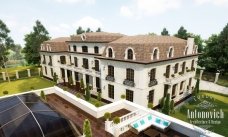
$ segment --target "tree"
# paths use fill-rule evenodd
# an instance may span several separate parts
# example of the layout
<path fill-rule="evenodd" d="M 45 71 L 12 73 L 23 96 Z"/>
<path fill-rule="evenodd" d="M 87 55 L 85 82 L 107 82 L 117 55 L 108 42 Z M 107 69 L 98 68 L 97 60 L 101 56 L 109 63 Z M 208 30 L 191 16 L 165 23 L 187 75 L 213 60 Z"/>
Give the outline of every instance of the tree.
<path fill-rule="evenodd" d="M 86 92 L 85 97 L 86 101 L 89 101 L 91 97 L 90 88 L 89 84 L 87 84 L 86 88 Z"/>
<path fill-rule="evenodd" d="M 182 26 L 181 26 L 178 31 L 177 34 L 174 35 L 179 38 L 186 39 L 188 38 L 188 34 L 186 29 Z"/>
<path fill-rule="evenodd" d="M 80 90 L 83 94 L 85 91 L 85 87 L 83 77 L 80 81 L 80 88 L 81 88 Z"/>
<path fill-rule="evenodd" d="M 57 76 L 56 72 L 54 72 L 53 79 L 53 80 L 56 84 L 58 80 L 58 74 Z"/>
<path fill-rule="evenodd" d="M 148 35 L 154 36 L 158 35 L 157 34 L 153 32 L 149 32 Z"/>
<path fill-rule="evenodd" d="M 90 28 L 87 28 L 86 32 L 89 33 L 87 32 L 92 32 Z"/>
<path fill-rule="evenodd" d="M 197 95 L 199 93 L 199 89 L 200 79 L 197 79 L 196 86 L 195 87 Z"/>
<path fill-rule="evenodd" d="M 160 107 L 163 108 L 165 101 L 165 97 L 162 97 L 160 100 Z"/>
<path fill-rule="evenodd" d="M 147 107 L 151 109 L 153 108 L 153 103 L 148 103 Z"/>
<path fill-rule="evenodd" d="M 77 34 L 81 34 L 85 32 L 80 25 L 76 31 Z"/>
<path fill-rule="evenodd" d="M 43 90 L 40 92 L 40 97 L 44 100 L 46 101 L 46 96 Z"/>
<path fill-rule="evenodd" d="M 0 68 L 3 67 L 1 68 L 6 68 L 6 64 L 5 64 L 8 60 L 7 55 L 9 54 L 8 50 L 13 48 L 15 45 L 14 46 L 14 41 L 12 39 L 9 35 L 10 31 L 6 25 L 1 19 L 0 21 Z M 7 71 L 7 68 L 6 71 L 6 75 L 8 79 L 9 83 L 10 81 L 10 79 L 9 75 Z"/>
<path fill-rule="evenodd" d="M 115 124 L 119 124 L 120 122 L 120 118 L 116 116 L 116 117 L 113 118 L 113 123 Z"/>
<path fill-rule="evenodd" d="M 109 120 L 111 117 L 111 113 L 107 112 L 104 114 L 104 118 L 107 120 Z"/>
<path fill-rule="evenodd" d="M 40 62 L 40 56 L 39 52 L 40 46 L 43 42 L 48 40 L 50 39 L 49 34 L 45 27 L 41 24 L 41 22 L 37 20 L 35 26 L 33 27 L 33 31 L 28 34 L 25 35 L 25 46 L 23 50 L 23 53 L 25 53 L 25 59 L 28 63 L 29 64 L 39 64 Z"/>
<path fill-rule="evenodd" d="M 170 113 L 170 94 L 168 93 L 165 99 L 165 103 L 162 109 L 162 113 L 165 113 L 163 114 L 169 115 Z"/>
<path fill-rule="evenodd" d="M 23 57 L 21 53 L 22 49 L 21 45 L 17 44 L 16 43 L 14 47 L 12 47 L 11 51 L 12 49 L 12 53 L 10 57 L 9 55 L 9 59 L 12 60 L 19 60 L 23 59 Z"/>
<path fill-rule="evenodd" d="M 85 119 L 83 126 L 83 135 L 86 137 L 92 137 L 92 134 L 90 122 L 88 119 Z"/>
<path fill-rule="evenodd" d="M 100 27 L 95 31 L 97 32 L 101 32 L 101 28 Z"/>
<path fill-rule="evenodd" d="M 101 101 L 102 97 L 101 92 L 98 92 L 97 99 L 99 101 Z"/>
<path fill-rule="evenodd" d="M 124 95 L 123 93 L 121 96 L 121 99 L 125 99 L 126 97 L 125 93 Z"/>
<path fill-rule="evenodd" d="M 165 28 L 164 27 L 161 33 L 161 35 L 165 36 L 169 36 L 169 34 L 168 30 Z"/>
<path fill-rule="evenodd" d="M 174 113 L 174 100 L 171 100 L 170 105 L 170 109 L 171 113 Z"/>

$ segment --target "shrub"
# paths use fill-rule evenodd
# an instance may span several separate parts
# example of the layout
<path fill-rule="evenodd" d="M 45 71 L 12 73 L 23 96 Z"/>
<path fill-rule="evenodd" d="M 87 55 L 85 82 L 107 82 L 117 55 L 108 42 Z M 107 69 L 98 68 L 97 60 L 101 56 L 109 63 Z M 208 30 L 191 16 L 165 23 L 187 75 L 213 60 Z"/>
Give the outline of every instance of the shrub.
<path fill-rule="evenodd" d="M 81 87 L 80 91 L 83 93 L 85 89 L 85 87 L 83 79 L 81 79 L 80 82 L 80 89 Z"/>
<path fill-rule="evenodd" d="M 81 98 L 81 94 L 80 93 L 76 93 L 76 97 L 79 98 Z"/>
<path fill-rule="evenodd" d="M 148 103 L 147 107 L 151 109 L 153 108 L 153 103 Z"/>
<path fill-rule="evenodd" d="M 90 122 L 88 119 L 85 119 L 83 126 L 83 135 L 86 137 L 92 137 L 92 134 Z"/>
<path fill-rule="evenodd" d="M 166 114 L 167 115 L 171 114 L 170 113 L 170 94 L 168 93 L 166 97 L 164 107 L 162 109 L 162 113 Z"/>
<path fill-rule="evenodd" d="M 6 95 L 9 93 L 9 92 L 5 90 L 4 92 L 3 90 L 3 94 Z"/>
<path fill-rule="evenodd" d="M 119 124 L 120 122 L 120 118 L 116 116 L 116 117 L 113 118 L 113 123 L 115 124 Z"/>
<path fill-rule="evenodd" d="M 34 90 L 34 87 L 30 87 L 31 90 Z"/>
<path fill-rule="evenodd" d="M 73 84 L 73 80 L 71 75 L 68 79 L 68 82 L 70 86 Z"/>
<path fill-rule="evenodd" d="M 46 96 L 43 90 L 40 92 L 40 97 L 44 100 L 46 101 Z"/>
<path fill-rule="evenodd" d="M 107 112 L 104 114 L 104 118 L 107 120 L 109 120 L 111 117 L 111 113 Z"/>
<path fill-rule="evenodd" d="M 121 99 L 125 99 L 126 97 L 125 93 L 124 95 L 123 93 L 121 96 Z"/>
<path fill-rule="evenodd" d="M 99 101 L 98 100 L 95 104 L 96 107 L 100 107 L 101 106 L 101 102 Z"/>
<path fill-rule="evenodd" d="M 188 106 L 184 105 L 180 107 L 180 112 L 182 113 L 186 113 L 187 111 L 187 107 Z"/>
<path fill-rule="evenodd" d="M 160 107 L 163 108 L 165 99 L 165 97 L 162 97 L 160 100 Z"/>
<path fill-rule="evenodd" d="M 58 74 L 57 76 L 56 72 L 54 72 L 53 79 L 53 80 L 56 84 L 58 80 Z"/>
<path fill-rule="evenodd" d="M 172 113 L 174 113 L 174 100 L 171 100 L 170 107 L 171 114 Z"/>

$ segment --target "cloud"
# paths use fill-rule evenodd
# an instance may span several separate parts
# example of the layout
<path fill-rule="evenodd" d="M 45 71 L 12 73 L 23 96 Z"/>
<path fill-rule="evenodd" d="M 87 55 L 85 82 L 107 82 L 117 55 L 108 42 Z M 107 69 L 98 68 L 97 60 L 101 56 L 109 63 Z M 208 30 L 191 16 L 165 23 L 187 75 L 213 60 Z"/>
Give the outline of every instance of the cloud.
<path fill-rule="evenodd" d="M 87 4 L 94 4 L 95 2 L 95 0 L 51 0 L 53 1 L 61 3 L 72 3 L 70 4 L 75 3 L 83 3 L 83 2 Z"/>
<path fill-rule="evenodd" d="M 88 28 L 92 29 L 90 30 L 95 30 L 99 27 L 101 27 L 104 25 L 97 19 L 93 18 L 89 16 L 85 16 L 87 17 L 84 17 L 79 20 L 73 24 L 73 26 L 75 29 L 79 27 L 80 26 L 85 29 Z"/>
<path fill-rule="evenodd" d="M 228 0 L 194 0 L 196 4 L 200 5 L 208 3 L 213 4 L 219 6 L 226 6 L 224 5 L 228 6 Z"/>
<path fill-rule="evenodd" d="M 120 14 L 123 16 L 142 16 L 148 16 L 161 14 L 170 10 L 178 9 L 181 6 L 182 0 L 134 0 L 130 5 L 126 6 L 122 6 L 120 10 Z"/>

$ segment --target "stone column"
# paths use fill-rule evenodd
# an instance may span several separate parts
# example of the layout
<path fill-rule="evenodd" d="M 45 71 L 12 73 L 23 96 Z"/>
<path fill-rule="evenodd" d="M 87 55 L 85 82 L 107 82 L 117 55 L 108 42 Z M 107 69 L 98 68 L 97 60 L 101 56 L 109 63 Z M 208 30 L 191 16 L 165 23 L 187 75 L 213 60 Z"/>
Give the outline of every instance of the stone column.
<path fill-rule="evenodd" d="M 3 80 L 6 81 L 6 73 L 4 72 L 2 72 Z"/>
<path fill-rule="evenodd" d="M 30 69 L 27 69 L 28 77 L 31 77 Z"/>
<path fill-rule="evenodd" d="M 214 83 L 217 83 L 218 79 L 220 73 L 216 73 L 215 79 Z"/>
<path fill-rule="evenodd" d="M 72 71 L 72 75 L 73 85 L 76 85 L 75 77 L 75 73 L 76 72 Z"/>
<path fill-rule="evenodd" d="M 68 81 L 67 68 L 66 70 L 65 68 L 65 82 L 69 82 Z"/>
<path fill-rule="evenodd" d="M 202 76 L 204 70 L 202 69 L 201 68 L 200 73 L 199 79 L 201 80 Z"/>
<path fill-rule="evenodd" d="M 18 69 L 17 71 L 16 69 L 16 79 L 19 79 Z"/>
<path fill-rule="evenodd" d="M 41 68 L 38 68 L 38 73 L 40 77 L 41 74 Z"/>

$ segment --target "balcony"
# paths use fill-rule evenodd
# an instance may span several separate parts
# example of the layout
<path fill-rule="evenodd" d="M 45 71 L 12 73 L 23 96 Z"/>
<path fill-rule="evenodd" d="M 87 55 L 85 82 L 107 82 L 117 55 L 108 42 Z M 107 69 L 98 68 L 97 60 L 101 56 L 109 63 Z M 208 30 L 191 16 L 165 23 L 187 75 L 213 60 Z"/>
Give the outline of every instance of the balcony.
<path fill-rule="evenodd" d="M 115 80 L 116 79 L 112 76 L 108 75 L 106 76 L 106 80 L 114 82 Z"/>
<path fill-rule="evenodd" d="M 134 81 L 132 81 L 125 79 L 123 82 L 123 84 L 131 87 L 134 87 L 135 85 Z"/>
<path fill-rule="evenodd" d="M 157 79 L 154 79 L 149 82 L 148 87 L 151 87 L 158 84 Z"/>

